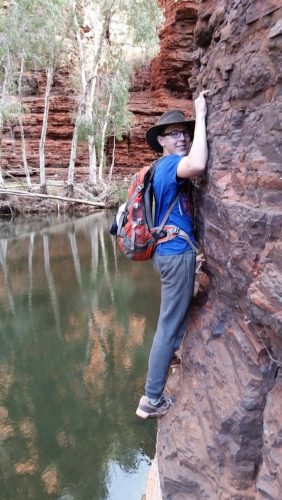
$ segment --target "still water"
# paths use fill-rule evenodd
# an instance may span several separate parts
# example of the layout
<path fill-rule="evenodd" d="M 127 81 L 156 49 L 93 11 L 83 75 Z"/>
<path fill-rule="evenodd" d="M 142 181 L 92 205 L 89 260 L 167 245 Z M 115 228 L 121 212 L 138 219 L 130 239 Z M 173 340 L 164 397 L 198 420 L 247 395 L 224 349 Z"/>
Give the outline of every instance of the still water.
<path fill-rule="evenodd" d="M 47 499 L 70 500 L 139 500 L 145 491 L 147 471 L 155 449 L 155 423 L 140 420 L 134 413 L 143 390 L 148 354 L 158 314 L 159 294 L 158 280 L 150 263 L 133 263 L 118 254 L 115 244 L 108 232 L 112 216 L 104 213 L 96 213 L 75 219 L 65 217 L 10 219 L 0 219 L 0 500 L 42 500 Z"/>

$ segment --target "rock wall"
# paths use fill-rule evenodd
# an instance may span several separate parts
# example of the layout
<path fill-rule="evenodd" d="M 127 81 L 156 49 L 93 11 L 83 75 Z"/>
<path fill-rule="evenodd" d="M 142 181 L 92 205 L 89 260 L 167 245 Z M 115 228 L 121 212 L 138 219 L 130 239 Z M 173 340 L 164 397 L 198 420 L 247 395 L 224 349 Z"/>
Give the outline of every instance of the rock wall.
<path fill-rule="evenodd" d="M 209 89 L 207 126 L 208 130 L 209 158 L 206 176 L 196 187 L 198 229 L 207 261 L 206 270 L 210 278 L 210 288 L 206 304 L 192 304 L 190 324 L 183 346 L 183 365 L 168 379 L 168 388 L 177 398 L 177 403 L 159 423 L 157 449 L 163 500 L 202 499 L 282 499 L 282 424 L 281 415 L 282 367 L 281 260 L 281 122 L 282 110 L 281 87 L 281 38 L 282 30 L 280 1 L 222 0 L 201 0 L 199 4 L 198 18 L 194 25 L 194 50 L 188 57 L 195 62 L 187 75 L 191 93 L 204 88 Z M 171 2 L 176 10 L 186 4 L 188 18 L 191 2 Z M 175 27 L 172 23 L 171 29 L 175 34 Z"/>

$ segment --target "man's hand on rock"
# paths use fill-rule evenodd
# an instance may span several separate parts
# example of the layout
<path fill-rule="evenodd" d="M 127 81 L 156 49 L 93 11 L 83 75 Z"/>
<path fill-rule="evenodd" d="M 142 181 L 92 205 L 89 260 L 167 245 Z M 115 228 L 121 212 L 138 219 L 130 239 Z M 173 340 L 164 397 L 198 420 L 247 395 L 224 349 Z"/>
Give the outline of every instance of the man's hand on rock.
<path fill-rule="evenodd" d="M 205 91 L 201 91 L 198 97 L 196 98 L 194 102 L 195 108 L 196 118 L 197 116 L 201 116 L 205 117 L 207 112 L 207 107 L 205 97 L 209 92 L 209 90 L 203 90 Z"/>

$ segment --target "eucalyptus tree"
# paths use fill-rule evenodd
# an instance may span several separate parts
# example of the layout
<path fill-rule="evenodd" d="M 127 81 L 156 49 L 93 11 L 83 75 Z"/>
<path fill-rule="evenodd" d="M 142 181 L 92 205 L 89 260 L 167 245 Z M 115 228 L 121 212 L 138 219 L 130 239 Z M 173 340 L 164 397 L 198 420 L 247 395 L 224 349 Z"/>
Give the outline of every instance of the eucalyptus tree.
<path fill-rule="evenodd" d="M 79 74 L 79 79 L 80 81 L 78 86 L 80 91 L 80 95 L 78 99 L 78 105 L 77 114 L 75 121 L 72 139 L 69 163 L 67 185 L 67 194 L 72 195 L 73 191 L 74 177 L 76 154 L 79 135 L 79 129 L 81 126 L 82 117 L 85 112 L 86 106 L 87 90 L 88 86 L 87 79 L 86 58 L 84 45 L 83 42 L 83 37 L 80 27 L 78 9 L 78 5 L 76 0 L 72 0 L 72 4 L 73 22 L 77 47 Z"/>
<path fill-rule="evenodd" d="M 109 58 L 108 56 L 107 67 L 104 66 L 102 72 L 102 87 L 96 101 L 96 105 L 93 111 L 96 125 L 94 131 L 94 135 L 97 145 L 99 161 L 98 179 L 101 183 L 103 182 L 105 166 L 105 148 L 109 137 L 113 136 L 113 144 L 111 168 L 110 167 L 108 179 L 111 181 L 115 157 L 115 151 L 116 139 L 121 140 L 124 133 L 128 132 L 131 126 L 133 120 L 133 116 L 128 110 L 129 82 L 131 67 L 123 58 L 123 53 L 119 50 L 115 50 Z"/>
<path fill-rule="evenodd" d="M 7 114 L 8 105 L 12 95 L 18 94 L 18 119 L 20 130 L 22 150 L 22 156 L 28 187 L 31 188 L 31 184 L 26 154 L 23 120 L 22 92 L 24 72 L 30 69 L 37 71 L 46 70 L 46 83 L 44 101 L 44 110 L 39 149 L 39 161 L 40 183 L 41 192 L 46 192 L 45 157 L 45 147 L 51 90 L 56 67 L 60 62 L 60 55 L 65 48 L 67 36 L 72 26 L 72 20 L 70 14 L 70 0 L 18 0 L 10 4 L 8 9 L 2 11 L 1 42 L 1 49 L 2 89 L 0 115 L 0 142 L 4 119 L 4 106 Z M 17 81 L 17 88 L 14 87 Z"/>
<path fill-rule="evenodd" d="M 115 158 L 116 140 L 121 141 L 124 134 L 128 133 L 133 123 L 133 115 L 128 111 L 129 88 L 129 70 L 131 69 L 129 65 L 123 65 L 117 79 L 116 77 L 114 80 L 114 84 L 112 90 L 114 96 L 112 108 L 110 126 L 107 130 L 107 140 L 111 135 L 113 139 L 113 145 L 111 155 L 111 164 L 109 169 L 108 180 L 111 181 L 115 162 Z M 103 172 L 103 164 L 100 160 L 101 167 L 101 171 L 99 171 L 99 177 L 102 178 Z"/>
<path fill-rule="evenodd" d="M 37 0 L 35 12 L 36 18 L 38 22 L 36 32 L 36 41 L 38 49 L 36 53 L 36 68 L 45 68 L 46 76 L 46 83 L 44 101 L 44 111 L 42 128 L 39 149 L 40 177 L 40 186 L 41 192 L 46 193 L 45 156 L 45 146 L 48 121 L 49 109 L 51 92 L 55 71 L 60 61 L 60 56 L 65 48 L 68 36 L 72 28 L 72 18 L 70 14 L 70 0 Z"/>
<path fill-rule="evenodd" d="M 27 183 L 29 190 L 31 190 L 31 183 L 29 170 L 26 153 L 26 147 L 23 120 L 23 116 L 24 110 L 22 102 L 22 92 L 24 71 L 34 52 L 33 40 L 34 22 L 33 11 L 35 4 L 35 0 L 19 0 L 16 2 L 12 3 L 6 14 L 5 27 L 2 33 L 4 40 L 3 48 L 5 55 L 6 61 L 10 61 L 6 67 L 10 76 L 10 81 L 14 84 L 13 88 L 10 83 L 10 92 L 15 96 L 17 95 L 17 114 L 16 119 L 19 124 L 21 140 L 22 160 Z"/>
<path fill-rule="evenodd" d="M 88 14 L 87 22 L 91 27 L 90 35 L 88 32 L 87 40 L 83 37 L 80 24 L 79 8 L 77 0 L 72 0 L 72 6 L 77 45 L 80 79 L 77 116 L 76 116 L 71 148 L 71 152 L 69 164 L 67 184 L 67 193 L 72 195 L 73 189 L 77 145 L 79 138 L 83 140 L 86 132 L 88 142 L 89 162 L 89 181 L 96 183 L 96 172 L 97 166 L 95 138 L 91 132 L 93 113 L 93 108 L 97 86 L 99 68 L 101 64 L 103 48 L 109 27 L 110 11 L 110 0 L 99 1 L 91 0 L 85 0 L 82 5 L 83 9 L 82 15 L 83 19 Z"/>
<path fill-rule="evenodd" d="M 156 0 L 147 1 L 143 0 L 85 0 L 83 5 L 84 9 L 82 16 L 88 14 L 87 23 L 91 30 L 87 32 L 87 41 L 79 22 L 78 8 L 76 0 L 72 0 L 78 50 L 78 57 L 80 73 L 80 81 L 77 111 L 73 136 L 67 183 L 69 193 L 73 188 L 77 142 L 87 138 L 89 157 L 89 184 L 95 184 L 103 181 L 103 168 L 105 161 L 105 150 L 106 140 L 109 134 L 113 134 L 115 148 L 115 140 L 120 139 L 123 131 L 127 130 L 130 122 L 127 107 L 130 70 L 135 56 L 127 57 L 133 44 L 148 57 L 153 55 L 151 48 L 156 47 L 157 37 L 156 29 L 161 20 L 161 13 Z M 120 67 L 126 62 L 127 72 Z M 119 26 L 123 26 L 124 34 L 120 33 Z M 113 170 L 113 162 L 111 163 L 110 176 Z M 93 56 L 87 59 L 90 50 Z M 113 61 L 114 57 L 116 62 L 109 64 L 109 60 Z M 91 20 L 90 12 L 94 13 Z M 98 162 L 99 170 L 97 176 Z"/>
<path fill-rule="evenodd" d="M 7 114 L 9 114 L 9 95 L 8 90 L 9 68 L 9 58 L 8 58 L 5 66 L 4 71 L 2 82 L 1 96 L 0 101 L 0 187 L 4 188 L 4 181 L 3 177 L 1 164 L 2 150 L 2 146 L 3 128 L 6 117 L 7 119 Z"/>
<path fill-rule="evenodd" d="M 0 83 L 1 87 L 0 102 L 0 187 L 4 187 L 4 183 L 1 165 L 3 129 L 5 122 L 7 122 L 14 116 L 16 109 L 15 102 L 13 98 L 14 83 L 13 78 L 13 67 L 14 63 L 13 56 L 13 43 L 11 35 L 8 28 L 8 14 L 2 9 L 0 12 Z"/>

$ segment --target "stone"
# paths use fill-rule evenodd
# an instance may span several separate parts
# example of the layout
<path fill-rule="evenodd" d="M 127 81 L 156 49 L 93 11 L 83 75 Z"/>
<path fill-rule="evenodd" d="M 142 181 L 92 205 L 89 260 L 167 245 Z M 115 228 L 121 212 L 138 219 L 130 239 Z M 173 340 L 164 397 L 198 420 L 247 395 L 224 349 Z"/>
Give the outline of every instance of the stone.
<path fill-rule="evenodd" d="M 282 432 L 281 427 L 281 354 L 282 350 L 281 279 L 281 194 L 281 119 L 278 83 L 281 49 L 279 42 L 278 1 L 265 2 L 237 1 L 227 4 L 214 33 L 209 23 L 217 4 L 211 0 L 201 0 L 199 4 L 199 15 L 195 27 L 195 62 L 188 80 L 194 92 L 205 86 L 211 90 L 208 100 L 208 119 L 209 159 L 207 177 L 198 184 L 196 193 L 197 223 L 200 227 L 201 243 L 206 258 L 209 281 L 208 297 L 204 304 L 192 304 L 189 326 L 182 348 L 182 370 L 170 375 L 166 388 L 177 398 L 177 403 L 158 424 L 157 454 L 159 458 L 160 478 L 164 499 L 206 498 L 241 499 L 280 498 L 282 494 L 281 473 Z M 233 43 L 226 44 L 224 40 L 230 38 Z"/>
<path fill-rule="evenodd" d="M 279 19 L 276 23 L 271 29 L 268 35 L 268 38 L 274 38 L 282 34 L 282 19 Z"/>

